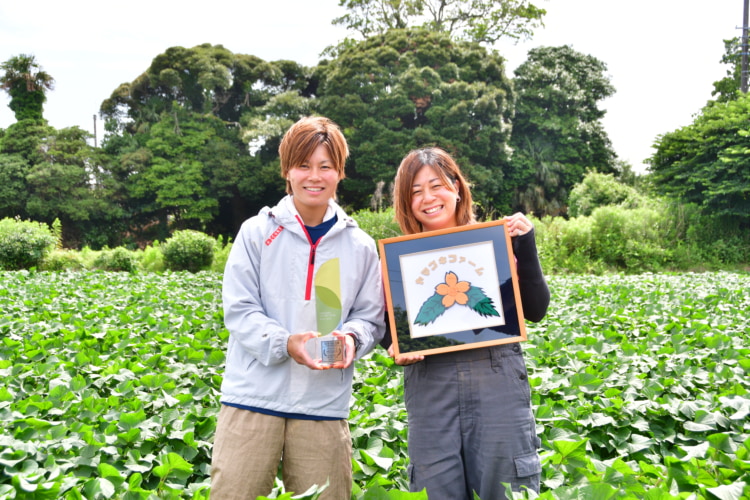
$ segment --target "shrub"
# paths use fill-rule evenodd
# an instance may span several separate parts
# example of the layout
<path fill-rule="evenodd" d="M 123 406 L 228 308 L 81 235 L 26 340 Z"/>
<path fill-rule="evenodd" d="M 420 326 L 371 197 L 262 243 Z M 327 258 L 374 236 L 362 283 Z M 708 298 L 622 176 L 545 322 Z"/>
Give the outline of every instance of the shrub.
<path fill-rule="evenodd" d="M 593 251 L 593 241 L 597 236 L 595 234 L 591 217 L 578 217 L 567 221 L 561 228 L 560 241 L 562 251 L 558 257 L 560 269 L 568 272 L 601 274 L 603 265 Z"/>
<path fill-rule="evenodd" d="M 617 205 L 627 208 L 637 208 L 646 201 L 635 189 L 616 180 L 612 174 L 604 174 L 596 172 L 589 172 L 580 183 L 574 186 L 568 199 L 568 214 L 572 217 L 591 215 L 595 209 L 602 206 Z"/>
<path fill-rule="evenodd" d="M 56 249 L 46 256 L 41 265 L 41 269 L 47 271 L 64 271 L 68 270 L 72 271 L 85 269 L 85 265 L 81 257 L 80 253 L 75 251 L 62 249 Z"/>
<path fill-rule="evenodd" d="M 114 249 L 103 249 L 93 263 L 94 268 L 108 271 L 135 272 L 137 269 L 137 260 L 134 253 L 123 247 L 118 247 Z"/>
<path fill-rule="evenodd" d="M 595 209 L 592 215 L 593 227 L 592 233 L 596 235 L 592 242 L 593 256 L 610 266 L 630 272 L 656 271 L 664 268 L 670 257 L 663 237 L 667 233 L 668 221 L 666 214 L 652 209 L 643 208 L 631 210 L 613 206 L 606 206 Z"/>
<path fill-rule="evenodd" d="M 228 241 L 225 242 L 224 237 L 219 237 L 216 242 L 213 261 L 210 269 L 216 272 L 223 273 L 229 253 L 232 247 L 232 243 Z"/>
<path fill-rule="evenodd" d="M 215 239 L 203 233 L 192 230 L 182 230 L 176 232 L 162 244 L 161 248 L 166 268 L 173 271 L 189 271 L 194 273 L 203 270 L 209 269 L 213 260 L 216 241 Z"/>
<path fill-rule="evenodd" d="M 84 269 L 91 269 L 95 268 L 94 263 L 101 253 L 101 250 L 93 250 L 90 246 L 86 245 L 78 253 L 78 258 L 82 261 Z"/>
<path fill-rule="evenodd" d="M 140 266 L 144 271 L 153 272 L 161 272 L 165 270 L 164 256 L 163 256 L 159 242 L 156 240 L 150 245 L 143 249 L 140 253 Z"/>
<path fill-rule="evenodd" d="M 395 220 L 394 208 L 390 207 L 381 211 L 373 211 L 366 209 L 357 212 L 351 215 L 357 222 L 360 228 L 373 238 L 376 242 L 381 239 L 393 237 L 402 235 L 401 231 Z"/>
<path fill-rule="evenodd" d="M 0 221 L 0 268 L 10 270 L 28 269 L 40 266 L 46 255 L 50 253 L 56 244 L 56 240 L 49 227 L 42 223 L 6 218 Z"/>

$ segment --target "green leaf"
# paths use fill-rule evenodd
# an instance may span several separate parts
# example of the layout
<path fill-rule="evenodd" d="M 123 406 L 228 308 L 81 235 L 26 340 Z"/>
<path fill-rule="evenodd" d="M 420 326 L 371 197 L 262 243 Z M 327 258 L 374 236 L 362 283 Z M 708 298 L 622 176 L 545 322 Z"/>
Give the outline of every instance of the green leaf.
<path fill-rule="evenodd" d="M 744 491 L 747 483 L 740 481 L 729 485 L 723 485 L 712 488 L 706 488 L 710 493 L 721 500 L 740 500 L 746 498 L 744 495 Z"/>
<path fill-rule="evenodd" d="M 192 472 L 193 466 L 179 455 L 171 452 L 161 459 L 161 464 L 153 468 L 154 474 L 161 478 L 164 478 L 176 471 L 185 472 Z"/>
<path fill-rule="evenodd" d="M 499 316 L 499 314 L 495 308 L 490 298 L 486 296 L 481 288 L 473 286 L 471 286 L 467 292 L 468 300 L 467 305 L 481 315 L 486 317 L 491 316 Z"/>
<path fill-rule="evenodd" d="M 93 478 L 85 482 L 83 488 L 83 492 L 86 498 L 112 498 L 115 493 L 115 487 L 107 478 Z"/>
<path fill-rule="evenodd" d="M 442 305 L 442 296 L 436 293 L 423 303 L 415 319 L 414 324 L 426 326 L 434 321 L 445 312 L 446 308 Z"/>

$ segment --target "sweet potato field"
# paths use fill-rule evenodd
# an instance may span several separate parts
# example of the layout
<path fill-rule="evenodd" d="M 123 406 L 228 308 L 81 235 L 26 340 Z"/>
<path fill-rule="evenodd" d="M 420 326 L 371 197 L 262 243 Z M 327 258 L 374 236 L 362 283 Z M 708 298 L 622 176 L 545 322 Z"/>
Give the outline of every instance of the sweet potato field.
<path fill-rule="evenodd" d="M 216 273 L 41 273 L 21 271 L 0 274 L 0 499 L 107 499 L 208 498 L 210 457 L 227 336 L 220 307 L 221 276 Z M 750 275 L 734 273 L 549 276 L 553 297 L 547 318 L 536 324 L 527 324 L 529 340 L 524 343 L 543 462 L 541 499 L 750 499 Z M 426 499 L 425 493 L 407 493 L 406 415 L 402 400 L 401 372 L 379 348 L 359 364 L 350 418 L 354 449 L 355 498 L 367 499 Z M 271 498 L 316 498 L 318 490 L 291 495 L 279 481 Z M 529 492 L 512 494 L 517 498 L 536 498 Z"/>

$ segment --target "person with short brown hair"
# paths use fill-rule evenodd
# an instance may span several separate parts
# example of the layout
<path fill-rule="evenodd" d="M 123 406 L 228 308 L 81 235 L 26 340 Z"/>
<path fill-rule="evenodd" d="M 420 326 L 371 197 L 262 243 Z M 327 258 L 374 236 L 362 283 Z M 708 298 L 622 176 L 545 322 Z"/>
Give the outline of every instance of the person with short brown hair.
<path fill-rule="evenodd" d="M 353 361 L 368 353 L 384 336 L 384 300 L 379 262 L 374 242 L 334 200 L 338 184 L 344 177 L 344 163 L 349 152 L 343 135 L 336 124 L 324 117 L 303 117 L 285 133 L 280 145 L 281 171 L 289 193 L 274 208 L 264 207 L 259 214 L 244 222 L 232 246 L 225 269 L 222 292 L 225 324 L 229 332 L 225 371 L 221 389 L 221 403 L 213 449 L 211 471 L 211 499 L 253 499 L 271 494 L 280 463 L 285 491 L 301 494 L 314 485 L 328 485 L 319 498 L 333 500 L 350 499 L 352 486 L 351 441 L 348 424 L 353 374 Z M 343 359 L 326 365 L 307 350 L 308 341 L 318 337 L 315 278 L 322 264 L 338 258 L 341 271 L 339 279 L 341 323 L 331 334 L 345 344 Z"/>

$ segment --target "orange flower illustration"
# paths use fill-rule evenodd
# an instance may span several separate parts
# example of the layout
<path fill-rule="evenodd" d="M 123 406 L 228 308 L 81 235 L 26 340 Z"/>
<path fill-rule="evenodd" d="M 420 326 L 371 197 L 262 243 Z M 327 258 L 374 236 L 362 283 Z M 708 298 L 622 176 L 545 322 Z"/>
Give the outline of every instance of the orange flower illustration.
<path fill-rule="evenodd" d="M 456 274 L 452 272 L 446 273 L 445 282 L 435 286 L 436 293 L 442 296 L 442 303 L 445 308 L 451 307 L 456 302 L 464 306 L 468 301 L 468 297 L 466 293 L 470 288 L 470 283 L 466 281 L 458 281 Z"/>

